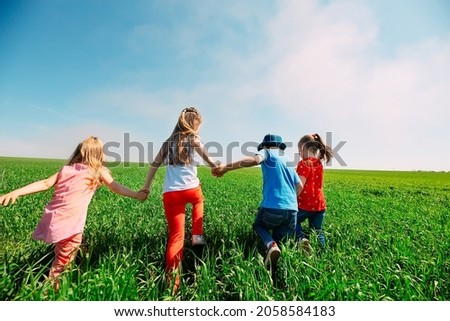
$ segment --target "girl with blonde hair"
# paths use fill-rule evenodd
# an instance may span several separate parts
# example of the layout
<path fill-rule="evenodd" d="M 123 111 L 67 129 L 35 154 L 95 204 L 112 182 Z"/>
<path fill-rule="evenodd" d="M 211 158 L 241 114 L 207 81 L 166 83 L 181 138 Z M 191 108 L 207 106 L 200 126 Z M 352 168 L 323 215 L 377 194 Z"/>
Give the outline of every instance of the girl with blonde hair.
<path fill-rule="evenodd" d="M 22 187 L 0 197 L 0 204 L 5 206 L 14 203 L 18 197 L 47 190 L 54 186 L 53 198 L 46 206 L 42 217 L 33 234 L 34 239 L 43 241 L 49 244 L 55 244 L 54 251 L 55 256 L 49 274 L 49 278 L 52 282 L 55 289 L 59 290 L 59 276 L 73 261 L 80 246 L 87 216 L 87 209 L 94 193 L 99 186 L 105 184 L 112 192 L 140 200 L 145 200 L 148 194 L 143 191 L 137 192 L 131 190 L 120 184 L 113 179 L 109 171 L 104 165 L 103 143 L 96 137 L 90 136 L 81 143 L 77 147 L 65 166 L 53 175 L 47 178 Z"/>
<path fill-rule="evenodd" d="M 184 108 L 179 117 L 177 123 L 170 137 L 165 141 L 151 165 L 144 185 L 142 190 L 149 192 L 150 186 L 159 167 L 163 164 L 167 166 L 163 190 L 163 201 L 168 230 L 168 238 L 165 257 L 166 274 L 169 285 L 173 282 L 173 293 L 177 292 L 180 285 L 180 277 L 185 235 L 185 226 L 186 204 L 192 204 L 192 230 L 191 245 L 205 245 L 203 233 L 203 212 L 204 208 L 202 191 L 200 182 L 197 176 L 197 167 L 194 160 L 195 152 L 212 168 L 218 167 L 209 156 L 199 137 L 199 130 L 203 119 L 195 107 Z"/>

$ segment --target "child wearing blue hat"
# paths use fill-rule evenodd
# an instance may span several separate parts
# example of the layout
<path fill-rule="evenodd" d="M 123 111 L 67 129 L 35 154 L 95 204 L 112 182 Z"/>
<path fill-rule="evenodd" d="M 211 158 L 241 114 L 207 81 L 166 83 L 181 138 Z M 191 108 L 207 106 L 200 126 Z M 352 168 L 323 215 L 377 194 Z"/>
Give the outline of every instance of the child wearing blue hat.
<path fill-rule="evenodd" d="M 267 134 L 258 147 L 258 153 L 252 157 L 246 157 L 233 163 L 226 165 L 222 164 L 212 171 L 215 176 L 221 176 L 229 171 L 251 166 L 261 165 L 263 177 L 263 197 L 255 220 L 253 226 L 253 230 L 259 237 L 266 247 L 266 252 L 264 262 L 271 267 L 275 267 L 281 253 L 279 246 L 281 241 L 295 233 L 296 220 L 298 207 L 297 206 L 297 197 L 302 189 L 301 182 L 298 175 L 293 168 L 288 167 L 289 159 L 282 154 L 286 146 L 279 135 Z"/>

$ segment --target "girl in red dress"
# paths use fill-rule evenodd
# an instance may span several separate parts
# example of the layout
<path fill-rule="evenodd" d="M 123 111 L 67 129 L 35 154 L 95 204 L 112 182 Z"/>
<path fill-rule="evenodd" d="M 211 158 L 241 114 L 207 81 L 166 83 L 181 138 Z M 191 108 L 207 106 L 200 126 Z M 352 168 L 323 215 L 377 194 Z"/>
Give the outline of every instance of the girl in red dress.
<path fill-rule="evenodd" d="M 325 248 L 326 239 L 322 227 L 326 209 L 326 204 L 323 189 L 323 168 L 322 161 L 329 162 L 333 156 L 331 148 L 324 143 L 321 137 L 317 134 L 303 136 L 298 143 L 298 148 L 301 159 L 297 166 L 297 172 L 302 182 L 303 187 L 302 191 L 298 197 L 298 209 L 296 231 L 297 239 L 301 242 L 302 248 L 308 252 L 311 252 L 311 246 L 307 237 L 302 228 L 302 223 L 307 219 L 311 229 L 316 231 L 319 243 L 322 248 Z"/>

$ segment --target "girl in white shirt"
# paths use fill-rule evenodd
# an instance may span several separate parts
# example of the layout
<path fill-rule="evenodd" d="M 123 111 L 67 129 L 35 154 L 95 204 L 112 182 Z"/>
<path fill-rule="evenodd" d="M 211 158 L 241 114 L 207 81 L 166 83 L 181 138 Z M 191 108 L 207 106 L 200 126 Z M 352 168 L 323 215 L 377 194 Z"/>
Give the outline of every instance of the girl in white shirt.
<path fill-rule="evenodd" d="M 200 182 L 197 176 L 197 167 L 194 160 L 195 151 L 204 160 L 207 165 L 214 169 L 218 166 L 209 156 L 199 137 L 199 130 L 202 120 L 200 113 L 193 107 L 188 107 L 181 112 L 176 126 L 169 138 L 163 144 L 149 170 L 143 190 L 148 191 L 158 168 L 163 164 L 167 165 L 166 173 L 163 190 L 163 200 L 168 229 L 168 239 L 165 258 L 166 262 L 166 274 L 169 285 L 173 283 L 172 294 L 178 291 L 180 284 L 180 276 L 185 234 L 185 217 L 186 207 L 188 203 L 192 204 L 192 245 L 205 245 L 203 234 L 203 196 Z"/>

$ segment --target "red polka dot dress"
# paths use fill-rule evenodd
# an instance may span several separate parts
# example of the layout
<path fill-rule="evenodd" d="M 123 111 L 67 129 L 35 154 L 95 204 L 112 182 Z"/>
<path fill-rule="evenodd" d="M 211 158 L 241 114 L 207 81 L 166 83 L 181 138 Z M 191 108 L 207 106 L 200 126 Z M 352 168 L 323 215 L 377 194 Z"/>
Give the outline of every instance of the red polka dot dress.
<path fill-rule="evenodd" d="M 321 211 L 326 209 L 326 204 L 324 195 L 323 190 L 323 166 L 321 160 L 314 158 L 310 157 L 300 161 L 297 166 L 297 172 L 299 176 L 303 176 L 306 180 L 305 184 L 301 193 L 297 198 L 298 202 L 298 208 L 306 211 L 310 211 L 314 212 Z"/>

